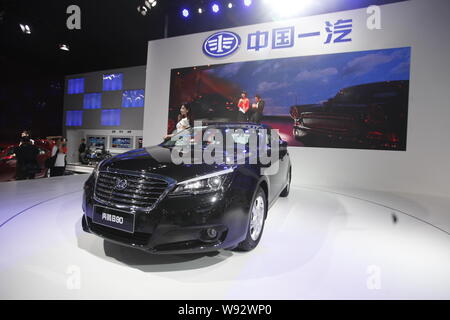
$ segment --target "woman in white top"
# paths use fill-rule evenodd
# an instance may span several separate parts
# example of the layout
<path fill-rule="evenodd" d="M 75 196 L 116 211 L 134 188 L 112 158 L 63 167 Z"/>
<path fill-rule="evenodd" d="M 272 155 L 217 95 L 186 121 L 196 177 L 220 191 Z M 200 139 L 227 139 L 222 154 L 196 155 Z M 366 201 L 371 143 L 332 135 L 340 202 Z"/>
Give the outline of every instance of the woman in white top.
<path fill-rule="evenodd" d="M 178 116 L 178 122 L 176 126 L 176 130 L 171 134 L 168 134 L 164 136 L 164 140 L 170 139 L 171 138 L 178 133 L 182 131 L 191 127 L 192 121 L 192 117 L 191 110 L 189 106 L 185 104 L 183 104 L 180 109 L 180 113 Z"/>
<path fill-rule="evenodd" d="M 55 164 L 54 165 L 50 170 L 50 175 L 51 177 L 64 175 L 66 163 L 65 162 L 66 155 L 65 152 L 63 145 L 60 139 L 58 139 L 52 150 L 52 157 L 56 156 Z"/>

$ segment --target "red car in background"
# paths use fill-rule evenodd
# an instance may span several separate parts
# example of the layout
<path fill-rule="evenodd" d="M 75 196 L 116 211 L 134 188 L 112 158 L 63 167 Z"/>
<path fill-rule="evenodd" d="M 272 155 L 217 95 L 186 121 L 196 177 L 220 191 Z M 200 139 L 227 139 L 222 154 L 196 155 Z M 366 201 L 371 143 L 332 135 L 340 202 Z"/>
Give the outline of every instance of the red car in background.
<path fill-rule="evenodd" d="M 17 143 L 0 143 L 0 182 L 7 181 L 12 181 L 16 179 L 16 159 L 14 153 L 14 148 L 20 145 Z M 44 140 L 35 140 L 35 146 L 39 148 L 38 162 L 41 170 L 37 175 L 36 173 L 36 178 L 41 178 L 47 176 L 47 168 L 45 168 L 45 160 L 51 157 L 51 151 L 53 146 L 48 141 Z"/>

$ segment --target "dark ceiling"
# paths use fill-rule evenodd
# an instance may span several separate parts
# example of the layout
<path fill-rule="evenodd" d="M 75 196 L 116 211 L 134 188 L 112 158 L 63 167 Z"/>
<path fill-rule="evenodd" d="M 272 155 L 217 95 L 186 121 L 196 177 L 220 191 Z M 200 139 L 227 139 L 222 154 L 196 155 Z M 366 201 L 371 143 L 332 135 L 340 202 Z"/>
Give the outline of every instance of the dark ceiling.
<path fill-rule="evenodd" d="M 250 8 L 243 7 L 243 0 L 158 0 L 158 4 L 145 16 L 138 14 L 137 7 L 145 1 L 143 0 L 4 0 L 0 4 L 0 68 L 2 75 L 0 79 L 0 140 L 16 139 L 19 130 L 30 129 L 38 136 L 61 134 L 62 128 L 63 81 L 65 75 L 146 64 L 147 45 L 148 41 L 165 37 L 165 25 L 168 37 L 193 33 L 272 21 L 272 12 L 263 4 L 262 0 L 253 0 L 253 4 Z M 395 2 L 400 0 L 316 0 L 311 7 L 301 14 L 305 16 L 365 7 L 371 4 L 383 4 Z M 65 11 L 69 5 L 78 5 L 81 9 L 81 30 L 67 30 L 66 21 L 69 16 Z M 212 1 L 222 5 L 221 12 L 214 15 L 209 11 Z M 188 8 L 192 11 L 190 19 L 181 18 L 181 8 Z M 20 23 L 30 25 L 31 34 L 24 34 L 19 27 Z M 70 52 L 62 51 L 57 46 L 62 43 L 69 45 Z M 200 6 L 206 10 L 201 16 L 195 12 Z M 224 8 L 228 2 L 233 2 L 235 6 L 231 9 Z"/>
<path fill-rule="evenodd" d="M 143 4 L 144 0 L 7 0 L 3 9 L 3 20 L 0 24 L 2 49 L 0 55 L 1 62 L 9 64 L 25 64 L 60 74 L 78 73 L 103 69 L 146 64 L 147 41 L 164 38 L 165 20 L 167 15 L 169 37 L 192 33 L 271 21 L 271 12 L 266 8 L 261 0 L 254 0 L 252 7 L 244 8 L 242 0 L 218 0 L 213 2 L 221 3 L 223 8 L 219 14 L 213 15 L 209 12 L 198 15 L 195 11 L 199 6 L 208 10 L 213 0 L 158 0 L 156 7 L 143 17 L 137 11 L 137 6 Z M 393 0 L 317 0 L 315 4 L 302 14 L 309 15 L 352 9 L 377 4 L 397 2 Z M 81 30 L 67 30 L 66 25 L 67 14 L 65 8 L 74 4 L 81 8 Z M 21 32 L 19 23 L 30 25 L 32 32 L 29 36 Z M 190 19 L 183 19 L 180 14 L 181 8 L 188 8 L 192 11 Z M 67 43 L 70 47 L 70 52 L 60 51 L 57 45 L 61 43 Z M 234 9 L 225 9 L 227 2 L 235 2 Z"/>

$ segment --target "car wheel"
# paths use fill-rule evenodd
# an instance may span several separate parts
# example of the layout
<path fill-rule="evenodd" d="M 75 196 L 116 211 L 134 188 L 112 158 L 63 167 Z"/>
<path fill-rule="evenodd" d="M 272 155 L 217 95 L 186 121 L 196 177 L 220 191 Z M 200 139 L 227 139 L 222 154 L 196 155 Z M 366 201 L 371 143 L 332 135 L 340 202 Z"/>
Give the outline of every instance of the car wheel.
<path fill-rule="evenodd" d="M 287 180 L 288 182 L 284 190 L 281 192 L 280 197 L 286 197 L 288 196 L 290 191 L 291 177 L 291 168 L 289 168 L 288 173 Z"/>
<path fill-rule="evenodd" d="M 240 251 L 250 251 L 255 248 L 258 244 L 261 238 L 263 232 L 265 220 L 267 212 L 267 206 L 266 195 L 263 189 L 259 187 L 251 206 L 249 215 L 250 219 L 249 224 L 247 231 L 246 239 L 237 246 L 235 250 Z"/>

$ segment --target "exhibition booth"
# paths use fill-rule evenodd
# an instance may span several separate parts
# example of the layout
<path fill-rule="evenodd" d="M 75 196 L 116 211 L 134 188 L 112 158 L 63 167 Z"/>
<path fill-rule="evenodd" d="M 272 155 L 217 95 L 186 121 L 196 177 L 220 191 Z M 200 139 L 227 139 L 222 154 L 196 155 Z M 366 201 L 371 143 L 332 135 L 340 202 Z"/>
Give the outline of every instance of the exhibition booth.
<path fill-rule="evenodd" d="M 149 41 L 146 66 L 67 76 L 64 109 L 66 134 L 70 143 L 68 161 L 75 166 L 79 165 L 77 148 L 81 139 L 114 155 L 135 149 L 139 152 L 152 152 L 146 147 L 160 144 L 164 136 L 176 130 L 180 106 L 188 104 L 195 120 L 203 123 L 236 122 L 239 111 L 238 101 L 244 91 L 253 104 L 256 95 L 266 102 L 261 123 L 278 130 L 281 138 L 287 142 L 292 171 L 289 197 L 277 199 L 269 209 L 260 244 L 250 252 L 223 250 L 211 253 L 156 255 L 110 242 L 84 231 L 82 204 L 90 187 L 83 187 L 89 175 L 77 175 L 30 181 L 9 182 L 0 185 L 0 200 L 9 209 L 0 213 L 0 267 L 1 298 L 26 298 L 89 299 L 93 298 L 146 299 L 450 299 L 450 215 L 449 120 L 450 46 L 447 33 L 448 4 L 446 0 L 411 0 L 385 5 Z M 130 152 L 126 160 L 134 161 Z"/>

